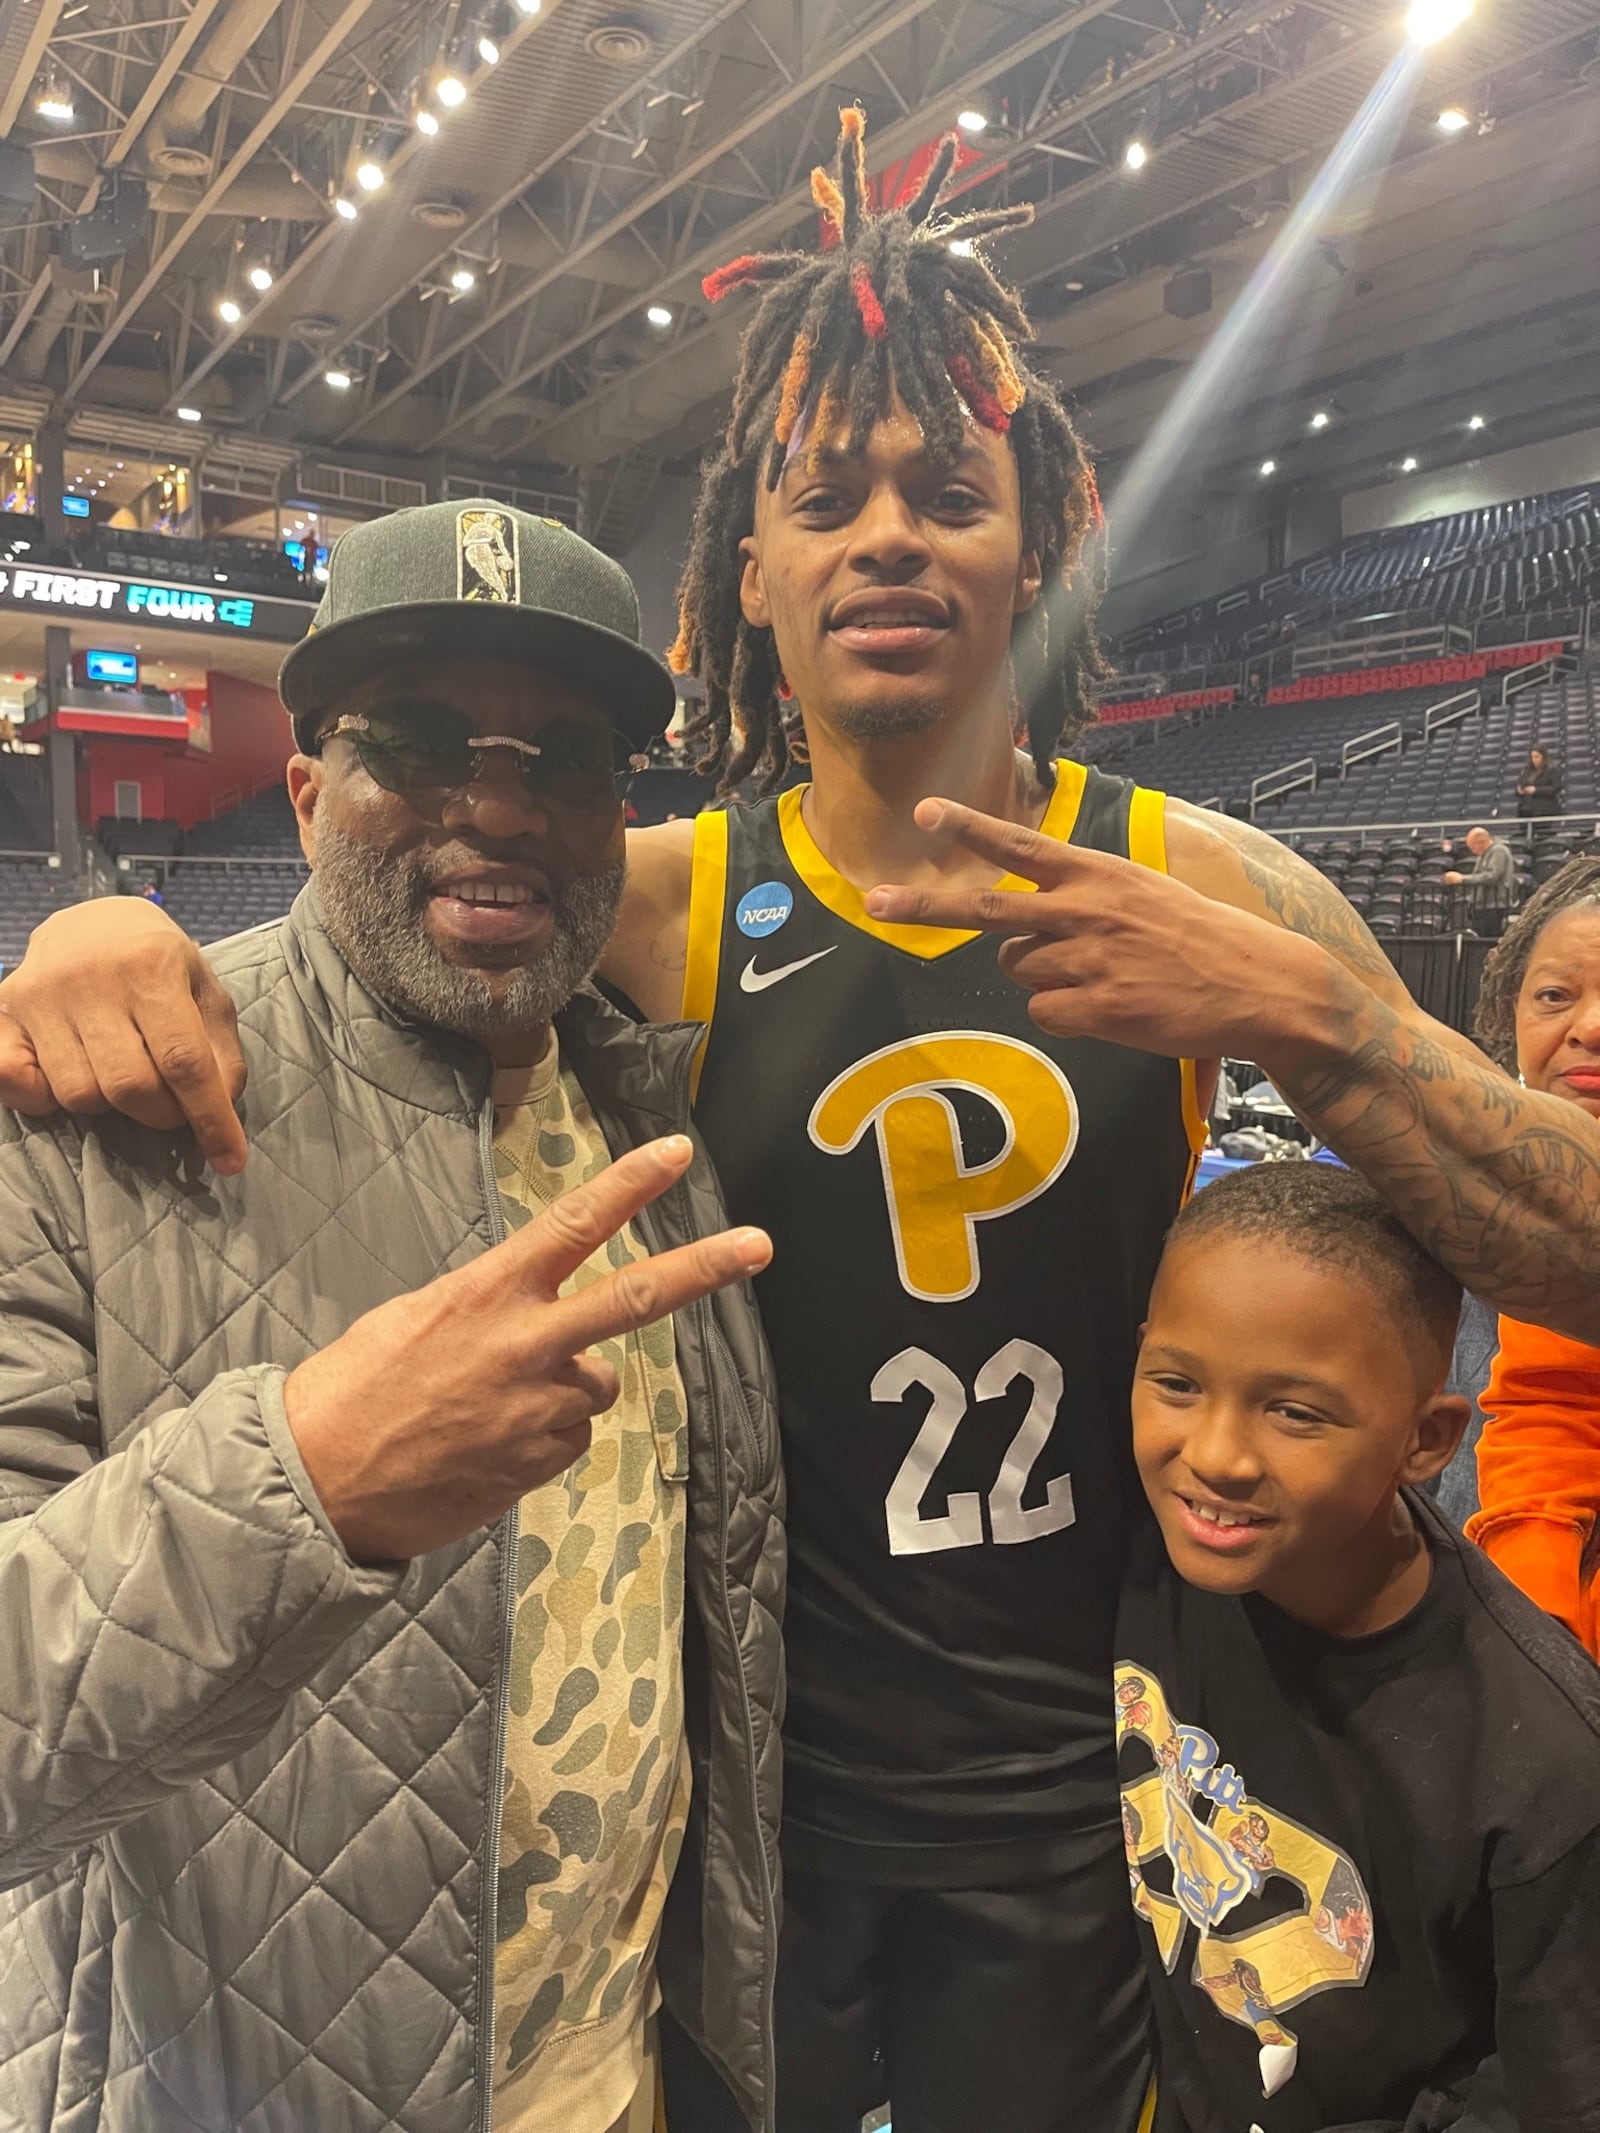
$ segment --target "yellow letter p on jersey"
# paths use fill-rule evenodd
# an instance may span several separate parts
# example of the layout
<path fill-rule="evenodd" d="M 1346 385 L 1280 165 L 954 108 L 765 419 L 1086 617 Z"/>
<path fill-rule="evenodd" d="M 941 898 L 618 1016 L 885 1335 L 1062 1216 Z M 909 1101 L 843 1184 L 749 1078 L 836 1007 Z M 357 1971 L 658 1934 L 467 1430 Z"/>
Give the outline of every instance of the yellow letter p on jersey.
<path fill-rule="evenodd" d="M 951 1030 L 903 1041 L 865 1057 L 836 1077 L 815 1103 L 809 1119 L 810 1138 L 821 1150 L 842 1155 L 854 1149 L 870 1124 L 875 1130 L 900 1279 L 909 1295 L 930 1302 L 955 1302 L 973 1294 L 980 1280 L 976 1224 L 1018 1209 L 1051 1186 L 1073 1154 L 1080 1124 L 1072 1087 L 1055 1063 L 1021 1041 L 995 1035 Z M 998 1113 L 1004 1141 L 998 1156 L 972 1168 L 964 1161 L 959 1120 L 948 1091 L 965 1090 Z"/>

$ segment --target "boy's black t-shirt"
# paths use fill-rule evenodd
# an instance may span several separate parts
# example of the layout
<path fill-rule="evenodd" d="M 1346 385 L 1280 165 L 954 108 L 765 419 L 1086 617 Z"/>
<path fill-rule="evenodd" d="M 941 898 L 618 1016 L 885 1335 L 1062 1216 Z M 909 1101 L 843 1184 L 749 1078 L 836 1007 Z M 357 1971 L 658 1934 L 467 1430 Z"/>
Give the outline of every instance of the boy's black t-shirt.
<path fill-rule="evenodd" d="M 1341 1640 L 1306 1629 L 1263 1600 L 1207 1595 L 1177 1576 L 1153 1522 L 1136 1539 L 1121 1602 L 1116 1680 L 1119 1769 L 1131 1889 L 1159 2016 L 1164 2124 L 1184 2122 L 1196 2133 L 1315 2133 L 1349 2124 L 1403 2122 L 1421 2093 L 1452 2089 L 1498 2049 L 1519 2133 L 1600 2133 L 1600 1673 L 1566 1632 L 1539 1612 L 1420 1499 L 1409 1499 L 1433 1549 L 1429 1592 L 1405 1620 L 1374 1636 Z"/>

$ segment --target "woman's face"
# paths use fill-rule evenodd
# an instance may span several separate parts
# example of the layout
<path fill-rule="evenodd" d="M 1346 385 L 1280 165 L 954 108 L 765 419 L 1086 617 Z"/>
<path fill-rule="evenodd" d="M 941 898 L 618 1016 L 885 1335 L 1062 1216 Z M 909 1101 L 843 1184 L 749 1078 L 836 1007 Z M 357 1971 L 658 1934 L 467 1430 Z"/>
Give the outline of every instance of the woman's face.
<path fill-rule="evenodd" d="M 1528 1087 L 1573 1101 L 1593 1117 L 1600 1117 L 1600 905 L 1599 901 L 1574 907 L 1549 921 L 1535 942 L 1516 1005 L 1516 1037 L 1519 1068 Z"/>
<path fill-rule="evenodd" d="M 1538 748 L 1533 748 L 1530 752 L 1529 762 L 1530 768 L 1542 769 L 1546 761 L 1545 752 Z"/>

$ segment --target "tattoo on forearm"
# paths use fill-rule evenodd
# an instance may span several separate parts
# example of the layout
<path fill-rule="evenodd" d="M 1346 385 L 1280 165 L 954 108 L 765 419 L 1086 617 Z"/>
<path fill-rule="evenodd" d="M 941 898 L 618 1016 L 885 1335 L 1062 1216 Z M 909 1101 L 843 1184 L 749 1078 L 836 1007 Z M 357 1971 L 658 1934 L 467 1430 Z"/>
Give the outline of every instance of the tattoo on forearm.
<path fill-rule="evenodd" d="M 1508 1313 L 1550 1324 L 1575 1338 L 1600 1343 L 1600 1127 L 1570 1103 L 1522 1090 L 1471 1046 L 1415 1011 L 1399 1015 L 1360 983 L 1340 975 L 1333 1003 L 1340 1039 L 1336 1056 L 1276 1073 L 1286 1095 L 1316 1132 L 1376 1185 L 1423 1243 L 1472 1291 Z"/>
<path fill-rule="evenodd" d="M 1387 982 L 1395 981 L 1394 967 L 1356 911 L 1334 887 L 1287 849 L 1267 862 L 1241 840 L 1229 838 L 1248 883 L 1281 926 L 1316 942 L 1351 968 Z"/>

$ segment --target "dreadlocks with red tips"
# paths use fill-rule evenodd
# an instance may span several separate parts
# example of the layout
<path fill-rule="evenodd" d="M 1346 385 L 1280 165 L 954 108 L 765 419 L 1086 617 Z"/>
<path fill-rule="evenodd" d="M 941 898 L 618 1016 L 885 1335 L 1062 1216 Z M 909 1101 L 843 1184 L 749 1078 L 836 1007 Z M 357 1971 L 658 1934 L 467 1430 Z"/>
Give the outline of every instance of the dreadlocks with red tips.
<path fill-rule="evenodd" d="M 915 198 L 906 207 L 871 213 L 860 110 L 845 109 L 834 171 L 814 171 L 811 194 L 835 243 L 821 254 L 746 255 L 706 278 L 703 291 L 712 302 L 748 286 L 765 292 L 743 341 L 728 430 L 703 484 L 679 594 L 679 633 L 670 655 L 675 670 L 697 674 L 706 692 L 686 731 L 725 792 L 753 777 L 770 790 L 789 764 L 796 707 L 779 699 L 781 676 L 771 632 L 747 624 L 740 604 L 741 541 L 753 530 L 758 479 L 775 488 L 791 455 L 861 450 L 898 393 L 937 464 L 955 461 L 968 419 L 1008 439 L 1018 467 L 1024 544 L 1040 556 L 1045 593 L 1013 626 L 1012 655 L 1033 758 L 1043 783 L 1053 782 L 1053 757 L 1092 715 L 1092 688 L 1107 672 L 1093 630 L 1103 582 L 1103 558 L 1085 559 L 1085 545 L 1104 522 L 1087 453 L 1056 393 L 1017 353 L 1032 331 L 1018 297 L 1001 283 L 975 247 L 1032 219 L 1026 204 L 946 217 L 939 212 L 957 151 L 954 135 L 943 141 Z"/>

